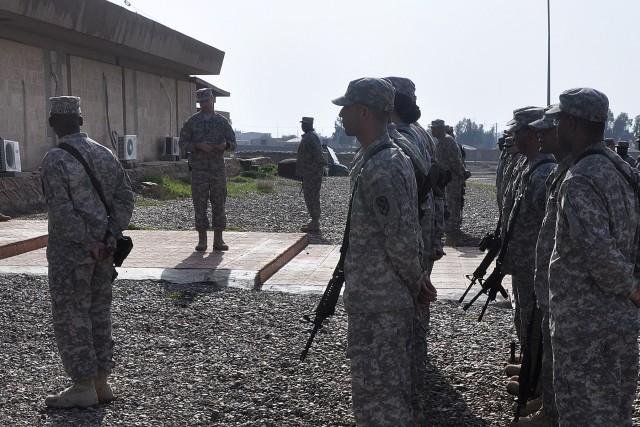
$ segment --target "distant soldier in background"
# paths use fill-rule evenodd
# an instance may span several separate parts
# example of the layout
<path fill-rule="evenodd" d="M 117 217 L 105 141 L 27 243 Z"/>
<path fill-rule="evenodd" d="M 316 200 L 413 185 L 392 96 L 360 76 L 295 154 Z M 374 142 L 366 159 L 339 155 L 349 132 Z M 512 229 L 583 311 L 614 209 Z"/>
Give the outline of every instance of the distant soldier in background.
<path fill-rule="evenodd" d="M 625 161 L 630 165 L 635 167 L 636 161 L 632 156 L 628 154 L 628 151 L 630 146 L 630 142 L 628 141 L 619 141 L 615 146 L 617 154 Z"/>
<path fill-rule="evenodd" d="M 313 127 L 314 117 L 302 117 L 301 126 L 303 133 L 297 152 L 296 171 L 296 176 L 302 178 L 304 199 L 311 219 L 309 223 L 301 227 L 301 231 L 306 232 L 318 232 L 320 228 L 321 205 L 320 200 L 320 194 L 322 179 L 327 162 L 327 158 L 323 151 L 320 139 Z"/>
<path fill-rule="evenodd" d="M 211 88 L 203 88 L 196 91 L 196 98 L 201 110 L 187 119 L 180 132 L 179 146 L 190 154 L 188 160 L 191 171 L 191 185 L 195 216 L 195 227 L 199 235 L 196 251 L 207 251 L 207 231 L 210 227 L 207 213 L 208 205 L 211 204 L 212 214 L 211 225 L 214 231 L 214 238 L 213 247 L 217 250 L 227 250 L 228 248 L 223 239 L 222 234 L 226 226 L 226 219 L 225 206 L 227 193 L 226 174 L 224 159 L 224 151 L 233 151 L 236 147 L 235 133 L 226 118 L 214 111 L 215 98 Z"/>
<path fill-rule="evenodd" d="M 460 231 L 462 220 L 462 207 L 463 187 L 466 179 L 468 179 L 472 174 L 465 168 L 460 149 L 458 145 L 452 137 L 446 133 L 446 125 L 443 120 L 438 119 L 431 122 L 431 130 L 433 135 L 436 139 L 436 155 L 439 165 L 452 172 L 452 181 L 446 186 L 445 195 L 446 208 L 450 214 L 445 220 L 446 245 L 454 247 L 457 246 L 460 236 Z"/>
<path fill-rule="evenodd" d="M 608 148 L 615 152 L 615 148 L 616 146 L 615 142 L 613 138 L 605 138 L 605 140 L 604 140 L 607 147 Z"/>

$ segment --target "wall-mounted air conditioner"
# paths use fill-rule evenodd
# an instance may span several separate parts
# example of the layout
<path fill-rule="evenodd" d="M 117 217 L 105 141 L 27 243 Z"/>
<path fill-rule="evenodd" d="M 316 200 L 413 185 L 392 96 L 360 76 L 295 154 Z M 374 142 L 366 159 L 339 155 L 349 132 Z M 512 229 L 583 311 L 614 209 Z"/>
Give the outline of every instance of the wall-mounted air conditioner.
<path fill-rule="evenodd" d="M 19 147 L 19 143 L 15 141 L 11 141 L 0 138 L 0 171 L 9 172 L 21 172 L 21 165 Z"/>
<path fill-rule="evenodd" d="M 117 153 L 118 159 L 128 161 L 137 159 L 137 135 L 126 135 L 124 136 L 118 136 L 117 145 Z"/>
<path fill-rule="evenodd" d="M 171 137 L 167 136 L 166 138 L 165 136 L 165 143 L 164 154 L 170 156 L 180 156 L 179 137 Z"/>

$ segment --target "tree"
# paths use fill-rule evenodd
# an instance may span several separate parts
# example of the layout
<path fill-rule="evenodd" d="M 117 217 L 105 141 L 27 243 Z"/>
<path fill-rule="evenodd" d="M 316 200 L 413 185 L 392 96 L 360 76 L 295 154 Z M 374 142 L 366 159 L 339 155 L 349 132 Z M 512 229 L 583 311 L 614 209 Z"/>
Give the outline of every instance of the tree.
<path fill-rule="evenodd" d="M 609 137 L 613 138 L 616 142 L 621 141 L 630 141 L 634 138 L 631 132 L 631 128 L 633 121 L 629 117 L 627 113 L 621 112 L 615 119 L 612 124 L 611 128 L 611 132 Z"/>
<path fill-rule="evenodd" d="M 356 137 L 347 136 L 346 134 L 340 118 L 337 118 L 334 123 L 334 131 L 332 135 L 332 140 L 338 145 L 342 147 L 357 147 Z"/>
<path fill-rule="evenodd" d="M 456 140 L 458 143 L 478 148 L 493 148 L 495 145 L 495 127 L 493 127 L 489 130 L 485 132 L 483 124 L 478 125 L 472 119 L 464 118 L 453 127 L 456 135 Z"/>
<path fill-rule="evenodd" d="M 634 141 L 639 139 L 640 137 L 640 115 L 639 115 L 635 117 L 633 127 L 632 134 L 633 132 L 633 137 Z"/>

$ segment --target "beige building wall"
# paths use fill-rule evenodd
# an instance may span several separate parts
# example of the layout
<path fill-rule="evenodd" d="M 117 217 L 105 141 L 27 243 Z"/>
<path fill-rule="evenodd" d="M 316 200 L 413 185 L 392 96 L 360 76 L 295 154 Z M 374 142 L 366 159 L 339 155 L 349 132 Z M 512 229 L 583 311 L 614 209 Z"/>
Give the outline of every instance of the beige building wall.
<path fill-rule="evenodd" d="M 21 164 L 23 170 L 37 170 L 44 155 L 49 147 L 46 136 L 46 103 L 43 58 L 43 49 L 37 48 L 6 40 L 0 38 L 0 48 L 3 64 L 0 68 L 0 137 L 4 139 L 18 141 L 20 145 Z"/>

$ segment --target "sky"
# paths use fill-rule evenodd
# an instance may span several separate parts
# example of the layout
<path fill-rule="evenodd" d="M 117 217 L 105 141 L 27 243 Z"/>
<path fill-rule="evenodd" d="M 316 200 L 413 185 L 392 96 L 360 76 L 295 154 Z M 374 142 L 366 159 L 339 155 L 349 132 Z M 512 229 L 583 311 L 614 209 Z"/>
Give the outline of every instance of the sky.
<path fill-rule="evenodd" d="M 216 109 L 230 112 L 234 130 L 271 133 L 273 137 L 301 134 L 299 122 L 302 116 L 314 116 L 316 131 L 325 136 L 331 136 L 340 108 L 330 101 L 343 95 L 350 81 L 362 77 L 409 77 L 416 85 L 417 102 L 422 112 L 421 124 L 426 125 L 438 117 L 453 126 L 465 117 L 489 129 L 496 124 L 501 133 L 517 107 L 547 105 L 547 17 L 551 19 L 551 64 L 550 85 L 551 103 L 556 103 L 561 91 L 576 87 L 592 87 L 607 94 L 614 116 L 625 111 L 631 119 L 640 114 L 639 50 L 640 32 L 637 22 L 640 12 L 640 0 L 550 0 L 550 14 L 545 0 L 224 0 L 126 0 L 108 0 L 225 52 L 220 75 L 199 77 L 232 94 L 229 98 L 218 98 Z"/>

